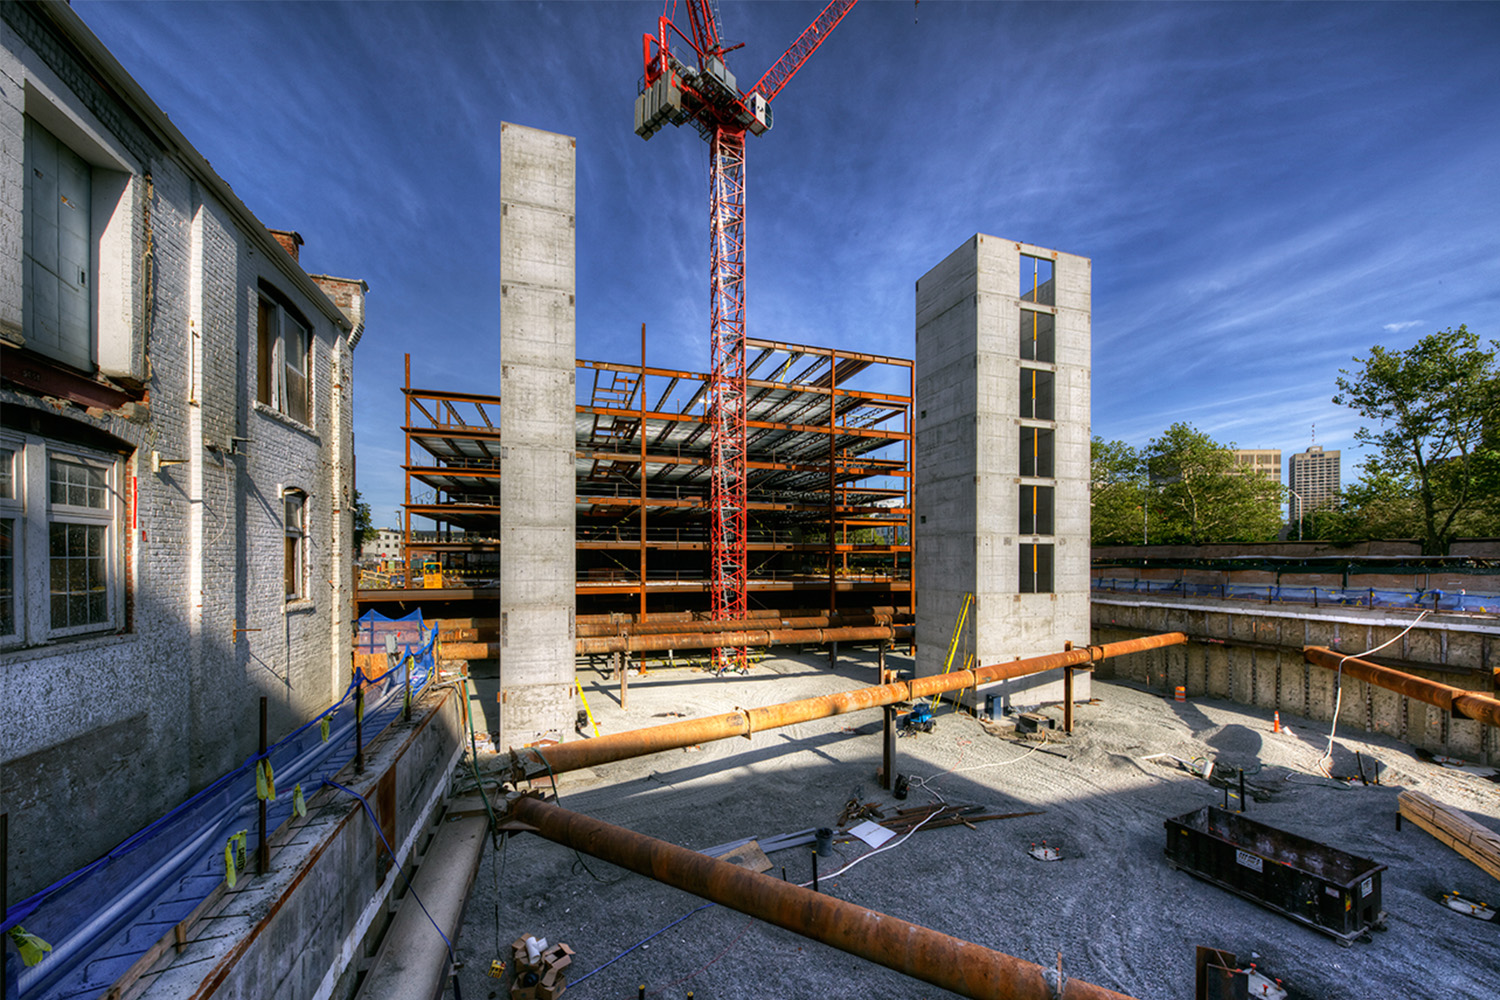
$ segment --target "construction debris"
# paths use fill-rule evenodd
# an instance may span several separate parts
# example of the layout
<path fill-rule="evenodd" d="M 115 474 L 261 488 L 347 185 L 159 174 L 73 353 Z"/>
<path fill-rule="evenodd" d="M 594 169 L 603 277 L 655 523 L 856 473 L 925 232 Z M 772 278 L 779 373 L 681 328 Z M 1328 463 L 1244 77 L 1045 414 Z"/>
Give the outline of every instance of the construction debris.
<path fill-rule="evenodd" d="M 1405 790 L 1398 795 L 1399 813 L 1479 867 L 1492 877 L 1500 881 L 1500 834 L 1478 824 L 1455 810 L 1441 804 L 1420 792 Z"/>
<path fill-rule="evenodd" d="M 539 940 L 529 935 L 525 935 L 513 941 L 513 964 L 517 974 L 510 991 L 510 1000 L 555 1000 L 563 994 L 573 951 L 569 946 L 561 942 L 548 946 L 545 937 Z"/>
<path fill-rule="evenodd" d="M 1443 902 L 1447 907 L 1467 916 L 1486 921 L 1495 921 L 1497 911 L 1485 903 L 1462 896 L 1456 890 L 1443 894 Z"/>
<path fill-rule="evenodd" d="M 963 825 L 973 829 L 975 823 L 991 820 L 1015 818 L 1040 814 L 1041 811 L 1033 811 L 998 814 L 985 814 L 983 805 L 960 806 L 942 805 L 915 807 L 898 810 L 896 816 L 881 821 L 881 825 L 898 834 L 910 832 L 920 825 L 920 829 L 926 830 L 959 825 Z"/>

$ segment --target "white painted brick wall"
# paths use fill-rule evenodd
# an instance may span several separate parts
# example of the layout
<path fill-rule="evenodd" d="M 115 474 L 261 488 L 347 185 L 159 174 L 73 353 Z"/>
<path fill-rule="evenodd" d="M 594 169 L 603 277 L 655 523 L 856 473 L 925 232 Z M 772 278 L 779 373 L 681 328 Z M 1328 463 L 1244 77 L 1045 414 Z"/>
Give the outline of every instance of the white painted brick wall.
<path fill-rule="evenodd" d="M 5 703 L 0 709 L 0 766 L 10 820 L 12 899 L 21 898 L 95 857 L 255 752 L 259 697 L 269 698 L 272 739 L 325 708 L 347 683 L 350 579 L 348 504 L 352 488 L 351 360 L 346 336 L 320 303 L 307 297 L 182 162 L 157 154 L 142 165 L 155 183 L 150 205 L 155 261 L 155 307 L 149 343 L 149 415 L 132 421 L 118 411 L 92 414 L 7 388 L 0 391 L 6 427 L 24 427 L 31 412 L 53 413 L 106 431 L 136 448 L 123 464 L 125 493 L 134 476 L 140 505 L 133 535 L 134 626 L 126 633 L 0 651 Z M 37 71 L 77 80 L 77 72 L 57 72 L 11 25 L 27 10 L 8 4 L 0 38 L 0 335 L 19 337 L 21 324 L 23 129 L 27 75 Z M 255 403 L 257 287 L 263 279 L 292 301 L 314 326 L 311 426 L 301 427 Z M 308 601 L 284 606 L 282 487 L 298 487 L 309 494 Z M 138 330 L 142 329 L 140 251 L 145 247 L 145 183 L 138 175 L 130 188 L 134 260 L 106 260 L 102 266 L 131 268 Z M 93 101 L 101 121 L 127 120 L 96 106 L 100 95 L 70 94 L 81 108 Z M 182 463 L 151 473 L 151 451 Z M 117 139 L 125 147 L 141 148 L 138 134 Z M 191 347 L 195 331 L 202 337 L 196 368 Z"/>

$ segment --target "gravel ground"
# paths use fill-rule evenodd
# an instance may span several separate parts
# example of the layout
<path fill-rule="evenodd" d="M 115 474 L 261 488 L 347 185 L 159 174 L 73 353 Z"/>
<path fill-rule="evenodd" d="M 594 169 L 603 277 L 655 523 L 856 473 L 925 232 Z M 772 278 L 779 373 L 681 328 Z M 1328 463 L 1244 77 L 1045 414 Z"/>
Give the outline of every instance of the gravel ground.
<path fill-rule="evenodd" d="M 1282 714 L 1284 733 L 1272 735 L 1269 712 L 1210 698 L 1176 703 L 1129 684 L 1093 680 L 1096 703 L 1077 707 L 1074 735 L 1054 734 L 1040 752 L 943 706 L 936 731 L 898 740 L 898 772 L 917 779 L 905 804 L 879 789 L 880 713 L 867 712 L 646 757 L 564 777 L 559 791 L 564 807 L 693 849 L 833 824 L 849 798 L 901 806 L 938 801 L 987 805 L 995 812 L 1043 810 L 1042 815 L 927 831 L 821 886 L 831 894 L 1045 966 L 1061 962 L 1065 973 L 1147 1000 L 1192 998 L 1195 945 L 1224 947 L 1284 981 L 1294 999 L 1500 997 L 1500 925 L 1461 916 L 1440 904 L 1444 890 L 1495 903 L 1494 880 L 1410 823 L 1395 830 L 1396 796 L 1402 788 L 1418 789 L 1494 828 L 1500 828 L 1500 784 L 1420 760 L 1408 745 L 1373 733 L 1340 733 L 1334 772 L 1353 774 L 1354 752 L 1381 765 L 1381 786 L 1339 785 L 1311 776 L 1327 738 L 1326 724 Z M 660 884 L 523 834 L 483 859 L 458 946 L 464 997 L 505 997 L 507 981 L 485 976 L 498 945 L 508 961 L 510 941 L 529 933 L 576 949 L 568 997 L 634 999 L 642 983 L 653 996 L 712 998 L 935 998 L 952 994 L 720 907 Z M 1223 793 L 1166 760 L 1141 761 L 1156 752 L 1253 768 L 1250 818 L 1390 866 L 1382 875 L 1389 930 L 1351 948 L 1167 865 L 1163 820 L 1223 800 Z M 874 681 L 873 655 L 855 652 L 830 671 L 822 654 L 764 660 L 749 676 L 720 678 L 680 667 L 629 679 L 629 714 L 618 707 L 618 686 L 588 672 L 580 677 L 604 733 L 660 724 L 673 712 L 692 717 L 807 697 Z M 771 854 L 793 882 L 811 878 L 810 848 Z M 870 850 L 851 840 L 822 864 L 823 873 Z M 1055 864 L 1036 861 L 1027 849 L 1043 840 L 1064 854 Z M 581 981 L 652 933 L 685 916 L 680 923 Z"/>

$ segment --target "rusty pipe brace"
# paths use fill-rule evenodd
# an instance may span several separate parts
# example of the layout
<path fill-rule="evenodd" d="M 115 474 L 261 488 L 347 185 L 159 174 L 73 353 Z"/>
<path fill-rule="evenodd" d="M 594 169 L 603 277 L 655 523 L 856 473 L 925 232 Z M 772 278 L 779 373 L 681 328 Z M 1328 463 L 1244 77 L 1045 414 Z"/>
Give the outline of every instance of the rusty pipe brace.
<path fill-rule="evenodd" d="M 504 804 L 510 829 L 533 829 L 539 836 L 905 974 L 966 996 L 1004 1000 L 1132 1000 L 1125 995 L 896 917 L 823 894 L 561 808 L 532 795 L 511 793 Z"/>
<path fill-rule="evenodd" d="M 976 668 L 879 685 L 866 686 L 839 693 L 602 736 L 591 740 L 564 743 L 548 748 L 547 757 L 555 774 L 658 752 L 888 705 L 1068 666 L 1082 666 L 1110 657 L 1187 643 L 1184 633 L 1173 632 Z M 514 780 L 525 780 L 526 774 L 513 752 L 511 772 Z"/>

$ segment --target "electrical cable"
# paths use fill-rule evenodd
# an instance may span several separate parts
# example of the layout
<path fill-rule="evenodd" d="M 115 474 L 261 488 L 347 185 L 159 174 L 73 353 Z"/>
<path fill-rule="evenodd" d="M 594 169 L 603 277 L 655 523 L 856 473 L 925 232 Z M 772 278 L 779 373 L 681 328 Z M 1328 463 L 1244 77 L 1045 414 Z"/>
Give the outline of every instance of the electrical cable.
<path fill-rule="evenodd" d="M 1391 645 L 1403 637 L 1428 615 L 1429 611 L 1421 611 L 1413 622 L 1388 641 L 1363 652 L 1345 655 L 1337 665 L 1335 682 L 1336 696 L 1328 741 L 1323 754 L 1316 763 L 1317 768 L 1328 778 L 1333 779 L 1331 769 L 1337 722 L 1341 706 L 1342 688 L 1341 684 L 1342 668 L 1345 662 L 1352 658 L 1367 656 Z"/>

